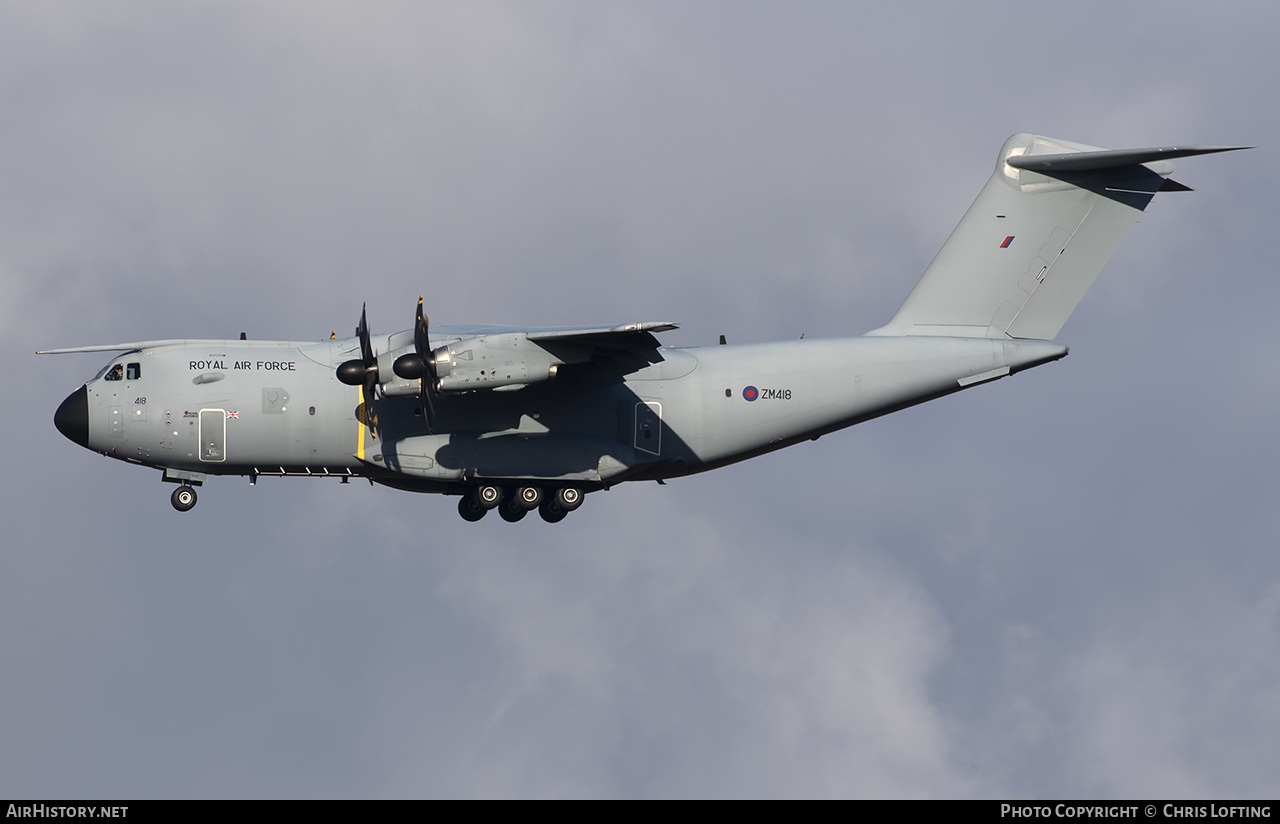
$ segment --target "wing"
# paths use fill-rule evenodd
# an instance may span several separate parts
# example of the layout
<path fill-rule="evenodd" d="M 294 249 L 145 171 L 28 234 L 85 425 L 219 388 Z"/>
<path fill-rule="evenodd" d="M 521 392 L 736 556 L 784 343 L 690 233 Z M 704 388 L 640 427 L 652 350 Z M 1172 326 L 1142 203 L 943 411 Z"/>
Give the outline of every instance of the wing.
<path fill-rule="evenodd" d="M 535 330 L 525 333 L 528 339 L 540 344 L 558 342 L 584 346 L 637 350 L 657 348 L 659 344 L 653 333 L 678 329 L 678 324 L 670 322 L 639 322 L 609 327 L 578 327 Z"/>
<path fill-rule="evenodd" d="M 640 322 L 620 325 L 542 328 L 441 326 L 437 331 L 454 339 L 433 351 L 436 388 L 439 392 L 471 391 L 524 385 L 552 379 L 561 367 L 593 363 L 615 372 L 627 373 L 661 359 L 657 352 L 659 344 L 653 333 L 677 328 L 676 324 L 668 322 Z"/>
<path fill-rule="evenodd" d="M 655 333 L 678 328 L 676 323 L 651 321 L 614 325 L 549 327 L 523 327 L 477 324 L 433 325 L 430 330 L 431 391 L 445 393 L 507 388 L 542 382 L 554 378 L 561 367 L 594 364 L 614 373 L 625 374 L 662 359 Z M 385 396 L 420 394 L 422 385 L 416 377 L 408 381 L 394 373 L 394 363 L 407 354 L 418 354 L 412 329 L 378 339 L 386 341 L 385 351 L 376 356 L 378 381 Z"/>
<path fill-rule="evenodd" d="M 36 354 L 69 354 L 118 351 L 127 352 L 187 344 L 195 342 L 178 339 L 142 341 L 123 343 L 61 348 L 36 351 Z"/>

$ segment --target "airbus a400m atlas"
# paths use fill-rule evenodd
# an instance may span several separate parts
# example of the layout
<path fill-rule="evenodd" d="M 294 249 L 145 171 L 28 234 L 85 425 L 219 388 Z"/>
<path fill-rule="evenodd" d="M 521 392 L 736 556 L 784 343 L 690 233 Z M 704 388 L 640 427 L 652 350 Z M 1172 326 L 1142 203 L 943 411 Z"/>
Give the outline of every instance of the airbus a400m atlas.
<path fill-rule="evenodd" d="M 1052 341 L 1137 217 L 1157 192 L 1188 188 L 1169 179 L 1172 159 L 1240 147 L 1169 147 L 1117 151 L 1022 133 L 1005 141 L 992 177 L 888 325 L 857 338 L 665 349 L 654 336 L 676 327 L 667 321 L 578 327 L 429 326 L 420 298 L 414 328 L 390 334 L 371 334 L 363 310 L 355 337 L 305 342 L 229 340 L 158 340 L 52 350 L 48 353 L 122 351 L 59 406 L 53 422 L 68 439 L 106 456 L 160 470 L 180 512 L 196 505 L 196 488 L 212 475 L 356 477 L 403 490 L 457 495 L 461 516 L 474 522 L 494 508 L 510 522 L 537 508 L 545 521 L 559 521 L 590 493 L 626 481 L 667 479 L 721 467 L 1064 357 L 1068 349 Z"/>

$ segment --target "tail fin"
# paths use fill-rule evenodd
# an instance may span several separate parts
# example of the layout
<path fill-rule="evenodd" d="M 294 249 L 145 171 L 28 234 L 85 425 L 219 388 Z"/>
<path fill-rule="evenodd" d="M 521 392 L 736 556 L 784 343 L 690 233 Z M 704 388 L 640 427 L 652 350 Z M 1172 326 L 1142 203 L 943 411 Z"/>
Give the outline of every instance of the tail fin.
<path fill-rule="evenodd" d="M 1173 169 L 1168 159 L 1224 151 L 1244 147 L 1173 147 L 1115 151 L 1021 132 L 1009 138 L 1002 148 L 993 175 L 889 324 L 867 334 L 1039 339 L 1053 339 L 1145 207 L 1158 191 L 1189 190 L 1168 178 Z"/>

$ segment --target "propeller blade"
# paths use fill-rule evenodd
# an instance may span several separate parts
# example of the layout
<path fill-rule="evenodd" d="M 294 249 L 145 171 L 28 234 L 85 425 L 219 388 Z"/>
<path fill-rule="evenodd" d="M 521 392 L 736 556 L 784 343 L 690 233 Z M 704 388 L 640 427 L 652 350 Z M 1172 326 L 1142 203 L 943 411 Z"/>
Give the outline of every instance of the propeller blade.
<path fill-rule="evenodd" d="M 362 312 L 359 325 L 357 329 L 357 334 L 360 340 L 361 348 L 361 356 L 366 368 L 372 368 L 376 370 L 376 360 L 373 353 L 367 321 L 367 304 L 362 304 Z"/>
<path fill-rule="evenodd" d="M 427 423 L 429 432 L 434 433 L 435 412 L 431 396 L 433 392 L 428 381 L 424 378 L 421 382 L 419 398 L 422 412 Z"/>
<path fill-rule="evenodd" d="M 422 414 L 427 423 L 429 432 L 434 432 L 435 413 L 432 397 L 436 380 L 435 367 L 430 348 L 428 317 L 424 314 L 423 296 L 419 296 L 416 313 L 414 335 L 416 353 L 422 366 L 419 395 Z"/>
<path fill-rule="evenodd" d="M 420 357 L 426 362 L 426 353 L 430 353 L 430 346 L 428 334 L 428 320 L 424 313 L 423 304 L 424 298 L 420 294 L 416 312 L 414 336 L 415 348 Z"/>
<path fill-rule="evenodd" d="M 371 374 L 373 382 L 377 383 L 378 375 L 376 358 L 373 353 L 367 322 L 367 304 L 362 304 L 362 311 L 360 321 L 356 331 L 361 347 L 361 360 L 350 360 L 340 364 L 336 371 L 338 379 L 344 384 L 356 386 L 368 384 Z"/>
<path fill-rule="evenodd" d="M 418 304 L 414 330 L 415 353 L 402 355 L 393 364 L 393 370 L 397 376 L 405 380 L 422 379 L 432 371 L 427 365 L 430 349 L 426 321 L 423 311 L 423 299 L 420 295 Z"/>
<path fill-rule="evenodd" d="M 367 321 L 367 304 L 362 304 L 362 313 L 355 333 L 359 339 L 361 350 L 361 360 L 352 359 L 344 362 L 337 367 L 336 374 L 339 381 L 347 385 L 363 387 L 363 415 L 365 424 L 369 427 L 372 435 L 376 440 L 376 415 L 373 404 L 379 380 L 377 361 L 373 351 Z"/>

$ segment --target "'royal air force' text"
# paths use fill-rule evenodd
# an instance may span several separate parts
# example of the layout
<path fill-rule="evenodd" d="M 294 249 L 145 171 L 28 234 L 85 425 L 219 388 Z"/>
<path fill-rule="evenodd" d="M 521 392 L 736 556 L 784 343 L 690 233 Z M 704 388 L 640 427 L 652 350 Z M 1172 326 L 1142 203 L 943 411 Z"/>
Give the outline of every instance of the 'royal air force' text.
<path fill-rule="evenodd" d="M 296 362 L 292 361 L 234 361 L 230 370 L 270 371 L 296 371 Z M 194 360 L 189 362 L 189 371 L 227 370 L 226 360 Z"/>

